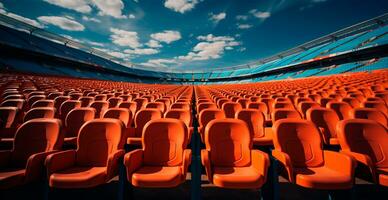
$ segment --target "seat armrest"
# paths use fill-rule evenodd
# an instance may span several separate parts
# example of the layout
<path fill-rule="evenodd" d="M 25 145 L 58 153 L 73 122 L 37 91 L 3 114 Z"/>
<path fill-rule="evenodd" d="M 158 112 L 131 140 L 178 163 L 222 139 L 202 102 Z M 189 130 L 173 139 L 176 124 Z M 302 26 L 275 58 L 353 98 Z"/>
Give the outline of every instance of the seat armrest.
<path fill-rule="evenodd" d="M 295 182 L 293 169 L 291 160 L 288 154 L 275 150 L 272 150 L 272 156 L 280 162 L 285 168 L 286 169 L 289 181 L 293 183 Z"/>
<path fill-rule="evenodd" d="M 193 127 L 189 127 L 188 130 L 188 145 L 191 141 L 192 135 L 194 132 L 194 128 Z"/>
<path fill-rule="evenodd" d="M 127 176 L 128 181 L 132 182 L 131 181 L 133 172 L 134 172 L 139 169 L 142 165 L 143 161 L 143 150 L 141 149 L 137 149 L 135 150 L 125 154 L 124 159 L 124 165 L 126 166 Z"/>
<path fill-rule="evenodd" d="M 331 169 L 343 173 L 341 174 L 346 174 L 352 176 L 353 178 L 354 171 L 356 166 L 356 162 L 355 161 L 351 156 L 341 153 L 332 151 L 324 150 L 324 158 L 325 166 L 326 166 Z"/>
<path fill-rule="evenodd" d="M 133 127 L 128 127 L 127 130 L 127 137 L 135 137 L 135 130 L 137 130 Z"/>
<path fill-rule="evenodd" d="M 66 150 L 68 151 L 63 151 L 55 153 L 52 154 L 47 157 L 45 161 L 45 164 L 47 168 L 48 177 L 49 176 L 57 171 L 63 170 L 70 167 L 74 165 L 76 160 L 76 151 L 74 150 Z"/>
<path fill-rule="evenodd" d="M 57 150 L 53 150 L 55 151 L 43 152 L 34 154 L 29 157 L 26 164 L 26 181 L 28 182 L 38 180 L 41 176 L 42 178 L 42 173 L 44 170 L 45 159 L 50 155 L 58 152 Z"/>
<path fill-rule="evenodd" d="M 190 149 L 185 149 L 183 155 L 182 174 L 184 179 L 186 178 L 187 171 L 189 166 L 191 163 L 191 161 L 192 153 Z"/>
<path fill-rule="evenodd" d="M 124 157 L 125 151 L 121 149 L 119 149 L 109 155 L 107 162 L 107 175 L 108 179 L 110 179 L 115 176 L 118 172 L 118 168 L 119 160 Z"/>
<path fill-rule="evenodd" d="M 330 136 L 329 136 L 325 134 L 326 132 L 325 133 L 325 128 L 321 127 L 318 127 L 319 132 L 321 133 L 321 137 L 322 137 L 324 143 L 326 144 L 330 144 Z"/>
<path fill-rule="evenodd" d="M 7 166 L 7 164 L 8 166 L 11 159 L 12 155 L 12 151 L 10 150 L 3 150 L 5 151 L 0 151 L 0 167 L 2 167 L 2 168 Z"/>
<path fill-rule="evenodd" d="M 347 151 L 343 151 L 342 149 L 341 153 L 350 156 L 357 161 L 357 162 L 362 164 L 369 168 L 369 170 L 372 176 L 374 181 L 377 182 L 377 173 L 375 169 L 374 164 L 371 158 L 367 155 L 359 153 Z"/>
<path fill-rule="evenodd" d="M 201 160 L 202 164 L 205 168 L 206 173 L 208 177 L 209 182 L 212 183 L 213 183 L 213 176 L 211 163 L 210 158 L 210 152 L 208 150 L 204 149 L 202 150 L 201 151 Z"/>
<path fill-rule="evenodd" d="M 203 132 L 204 132 L 204 127 L 200 126 L 198 128 L 198 132 L 200 136 L 201 141 L 204 143 L 205 143 L 205 137 L 203 136 L 205 136 Z"/>
<path fill-rule="evenodd" d="M 266 181 L 267 179 L 267 175 L 268 169 L 270 165 L 269 155 L 259 150 L 252 150 L 251 153 L 251 161 L 252 165 L 258 172 L 264 176 L 264 180 Z"/>

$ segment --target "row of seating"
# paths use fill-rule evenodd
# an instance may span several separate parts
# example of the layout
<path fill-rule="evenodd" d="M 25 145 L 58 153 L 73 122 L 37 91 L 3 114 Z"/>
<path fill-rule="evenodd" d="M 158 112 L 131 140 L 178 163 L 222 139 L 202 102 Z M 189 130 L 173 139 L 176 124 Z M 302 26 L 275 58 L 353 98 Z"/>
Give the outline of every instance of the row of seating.
<path fill-rule="evenodd" d="M 199 155 L 209 181 L 219 188 L 260 188 L 273 178 L 268 175 L 271 166 L 277 165 L 271 159 L 277 160 L 282 167 L 281 173 L 292 183 L 308 188 L 331 190 L 348 189 L 353 188 L 355 177 L 363 177 L 382 186 L 388 186 L 385 158 L 388 154 L 387 137 L 387 123 L 388 71 L 366 74 L 355 74 L 343 76 L 294 80 L 287 83 L 281 81 L 264 83 L 231 85 L 197 86 L 151 85 L 75 79 L 67 79 L 33 76 L 1 75 L 0 82 L 1 105 L 0 109 L 1 127 L 0 144 L 8 142 L 8 148 L 0 157 L 0 188 L 8 188 L 44 179 L 41 169 L 45 169 L 48 174 L 47 180 L 51 188 L 88 188 L 104 184 L 117 175 L 120 164 L 126 167 L 125 180 L 135 187 L 175 187 L 185 182 L 192 158 L 189 144 L 193 138 L 200 138 L 204 146 Z M 350 106 L 346 101 L 347 95 L 356 95 L 364 102 L 346 110 L 336 104 Z M 322 99 L 337 95 L 342 95 L 339 99 L 322 103 Z M 25 102 L 23 106 L 3 104 L 14 100 Z M 47 111 L 51 114 L 31 115 L 38 110 Z M 81 98 L 92 99 L 89 103 L 82 104 Z M 36 96 L 45 96 L 33 102 L 31 98 Z M 57 98 L 71 95 L 70 99 L 61 100 Z M 368 170 L 362 172 L 364 164 Z M 61 112 L 56 112 L 56 104 Z"/>

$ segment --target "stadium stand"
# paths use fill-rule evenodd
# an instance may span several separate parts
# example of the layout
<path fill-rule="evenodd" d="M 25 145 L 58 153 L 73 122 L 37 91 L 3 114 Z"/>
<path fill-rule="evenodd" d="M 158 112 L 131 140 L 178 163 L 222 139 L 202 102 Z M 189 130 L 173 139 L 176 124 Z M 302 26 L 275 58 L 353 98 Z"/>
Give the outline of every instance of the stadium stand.
<path fill-rule="evenodd" d="M 13 199 L 21 187 L 34 188 L 39 185 L 34 191 L 44 198 L 59 199 L 70 191 L 82 190 L 86 193 L 85 198 L 126 199 L 154 189 L 183 190 L 183 196 L 174 197 L 180 199 L 200 199 L 201 195 L 217 190 L 223 199 L 222 193 L 233 188 L 243 200 L 246 192 L 265 199 L 287 199 L 289 191 L 308 199 L 325 196 L 346 199 L 359 195 L 362 199 L 368 198 L 370 188 L 360 189 L 365 184 L 375 188 L 376 194 L 382 196 L 387 195 L 388 121 L 388 39 L 387 15 L 375 18 L 316 40 L 242 68 L 226 68 L 221 71 L 181 73 L 143 69 L 139 66 L 127 67 L 102 53 L 65 38 L 40 30 L 33 31 L 30 26 L 0 13 L 0 150 L 0 199 Z M 109 194 L 109 198 L 92 192 L 97 189 Z M 165 199 L 157 193 L 152 197 Z M 318 190 L 319 195 L 307 193 Z"/>

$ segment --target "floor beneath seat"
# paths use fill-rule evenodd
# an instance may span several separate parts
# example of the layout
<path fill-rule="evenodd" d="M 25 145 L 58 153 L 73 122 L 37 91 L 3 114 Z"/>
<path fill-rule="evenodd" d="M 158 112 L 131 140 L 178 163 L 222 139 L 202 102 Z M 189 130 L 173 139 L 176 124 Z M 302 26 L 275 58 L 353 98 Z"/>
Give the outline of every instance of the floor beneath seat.
<path fill-rule="evenodd" d="M 78 190 L 74 189 L 62 190 L 56 190 L 51 193 L 50 199 L 61 200 L 85 200 L 90 199 L 97 200 L 108 199 L 110 200 L 117 199 L 118 177 L 115 177 L 109 184 L 92 189 L 88 189 Z M 202 175 L 202 180 L 201 195 L 203 200 L 216 200 L 220 199 L 225 200 L 242 200 L 259 199 L 259 193 L 257 190 L 237 189 L 226 189 L 218 188 L 213 185 L 208 183 L 206 176 Z M 133 191 L 133 199 L 138 200 L 147 200 L 164 199 L 175 200 L 190 199 L 190 189 L 191 185 L 190 174 L 188 176 L 188 181 L 176 188 L 160 189 L 153 189 L 135 188 Z M 280 192 L 280 199 L 291 200 L 314 199 L 314 200 L 327 199 L 327 192 L 305 189 L 289 183 L 281 177 L 279 178 Z M 382 188 L 359 179 L 356 180 L 357 188 L 356 199 L 381 200 L 385 200 L 388 195 L 388 188 Z M 42 187 L 37 184 L 6 191 L 0 191 L 0 199 L 4 200 L 29 199 L 42 199 L 41 196 Z M 347 195 L 339 199 L 350 199 Z"/>

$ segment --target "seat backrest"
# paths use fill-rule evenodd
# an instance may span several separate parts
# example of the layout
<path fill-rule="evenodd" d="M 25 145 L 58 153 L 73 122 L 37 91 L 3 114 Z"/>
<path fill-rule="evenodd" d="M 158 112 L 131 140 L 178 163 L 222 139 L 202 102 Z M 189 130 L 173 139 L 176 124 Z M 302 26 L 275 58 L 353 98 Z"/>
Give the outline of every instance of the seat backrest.
<path fill-rule="evenodd" d="M 204 128 L 211 120 L 216 119 L 222 119 L 226 118 L 224 111 L 220 109 L 216 109 L 209 108 L 202 110 L 199 114 L 199 126 Z"/>
<path fill-rule="evenodd" d="M 31 107 L 33 104 L 34 103 L 39 100 L 44 99 L 47 97 L 44 95 L 32 95 L 34 96 L 30 96 L 27 101 L 29 106 Z"/>
<path fill-rule="evenodd" d="M 32 119 L 22 124 L 18 129 L 15 135 L 14 140 L 14 145 L 13 145 L 11 162 L 13 166 L 11 167 L 25 167 L 27 160 L 31 155 L 36 153 L 57 150 L 61 148 L 63 141 L 63 136 L 61 133 L 61 122 L 57 119 Z"/>
<path fill-rule="evenodd" d="M 223 104 L 227 102 L 230 102 L 230 100 L 226 98 L 221 98 L 217 100 L 216 103 L 218 108 L 222 108 Z"/>
<path fill-rule="evenodd" d="M 132 116 L 135 116 L 136 112 L 136 102 L 123 102 L 119 104 L 119 108 L 125 108 L 129 110 L 132 114 Z"/>
<path fill-rule="evenodd" d="M 36 102 L 32 104 L 31 108 L 42 107 L 54 107 L 54 100 L 43 99 L 39 100 L 35 101 Z"/>
<path fill-rule="evenodd" d="M 262 102 L 251 102 L 248 104 L 248 108 L 251 109 L 257 109 L 264 113 L 264 114 L 268 114 L 269 110 L 266 104 Z"/>
<path fill-rule="evenodd" d="M 161 111 L 163 113 L 165 112 L 165 108 L 166 108 L 165 104 L 161 102 L 149 102 L 148 104 L 147 102 L 146 108 L 150 108 L 157 109 Z"/>
<path fill-rule="evenodd" d="M 266 104 L 268 109 L 269 109 L 269 112 L 272 112 L 273 108 L 273 106 L 274 102 L 275 104 L 274 99 L 270 98 L 260 98 L 259 102 L 262 102 Z"/>
<path fill-rule="evenodd" d="M 206 149 L 211 152 L 210 155 L 210 159 L 213 166 L 224 167 L 239 167 L 248 166 L 251 161 L 251 157 L 252 139 L 250 135 L 248 127 L 244 121 L 237 119 L 215 119 L 210 121 L 205 130 L 205 141 Z"/>
<path fill-rule="evenodd" d="M 192 121 L 191 112 L 189 110 L 183 109 L 169 109 L 164 115 L 165 118 L 169 118 L 178 119 L 184 122 L 187 127 L 191 127 Z"/>
<path fill-rule="evenodd" d="M 109 104 L 109 108 L 114 108 L 118 106 L 122 101 L 123 103 L 123 99 L 119 97 L 112 97 L 108 99 Z"/>
<path fill-rule="evenodd" d="M 97 101 L 106 101 L 107 99 L 107 95 L 105 94 L 99 94 L 95 96 L 94 95 L 94 100 Z"/>
<path fill-rule="evenodd" d="M 95 101 L 90 104 L 90 107 L 94 108 L 96 110 L 95 117 L 96 118 L 100 118 L 105 111 L 105 110 L 109 108 L 109 103 L 106 101 Z"/>
<path fill-rule="evenodd" d="M 346 97 L 342 98 L 342 101 L 348 103 L 352 108 L 356 108 L 360 107 L 360 102 L 357 98 L 351 97 Z"/>
<path fill-rule="evenodd" d="M 189 103 L 181 102 L 177 102 L 175 103 L 174 103 L 170 105 L 170 109 L 183 109 L 191 111 L 189 110 L 191 110 L 190 105 Z"/>
<path fill-rule="evenodd" d="M 14 107 L 0 107 L 0 128 L 10 128 L 14 126 L 16 117 L 18 112 L 18 108 Z"/>
<path fill-rule="evenodd" d="M 305 119 L 306 117 L 306 112 L 309 110 L 307 109 L 313 108 L 320 107 L 320 106 L 317 102 L 311 101 L 303 101 L 298 104 L 298 110 Z"/>
<path fill-rule="evenodd" d="M 357 108 L 352 111 L 352 116 L 353 118 L 364 119 L 369 119 L 377 122 L 381 124 L 386 127 L 388 127 L 388 119 L 386 115 L 385 115 L 379 110 L 375 108 Z"/>
<path fill-rule="evenodd" d="M 239 99 L 238 98 L 237 103 L 241 104 L 242 108 L 247 108 L 248 105 L 250 101 L 249 99 Z"/>
<path fill-rule="evenodd" d="M 165 119 L 155 119 L 148 122 L 144 127 L 142 139 L 142 144 L 144 153 L 143 160 L 144 165 L 159 166 L 178 166 L 182 164 L 183 160 L 183 152 L 187 144 L 188 136 L 188 131 L 186 125 L 182 121 L 175 119 L 163 118 Z"/>
<path fill-rule="evenodd" d="M 241 104 L 234 102 L 227 102 L 222 105 L 222 110 L 224 110 L 226 118 L 234 118 L 236 113 L 242 109 L 242 108 Z"/>
<path fill-rule="evenodd" d="M 203 110 L 209 108 L 213 109 L 217 109 L 217 105 L 213 103 L 207 102 L 203 102 L 205 103 L 199 103 L 197 106 L 197 113 L 199 113 Z"/>
<path fill-rule="evenodd" d="M 21 99 L 11 99 L 3 101 L 0 105 L 0 107 L 16 107 L 20 110 L 22 110 L 23 109 L 25 104 L 25 100 Z"/>
<path fill-rule="evenodd" d="M 91 104 L 90 103 L 94 101 L 94 98 L 90 96 L 84 96 L 80 98 L 79 101 L 81 101 L 81 107 L 87 107 Z"/>
<path fill-rule="evenodd" d="M 378 101 L 367 101 L 362 103 L 362 107 L 367 108 L 375 108 L 379 110 L 385 114 L 386 115 L 388 115 L 388 110 L 387 106 L 384 102 Z"/>
<path fill-rule="evenodd" d="M 350 119 L 351 117 L 351 113 L 352 108 L 348 103 L 344 102 L 329 102 L 326 107 L 334 110 L 337 114 L 340 119 L 341 120 L 346 119 Z"/>
<path fill-rule="evenodd" d="M 333 98 L 329 98 L 325 97 L 327 98 L 322 98 L 318 101 L 322 107 L 326 107 L 329 102 L 333 102 L 337 101 Z"/>
<path fill-rule="evenodd" d="M 69 100 L 70 100 L 70 96 L 59 96 L 54 99 L 55 103 L 54 106 L 58 111 L 60 108 L 60 107 L 64 101 Z"/>
<path fill-rule="evenodd" d="M 264 136 L 265 134 L 265 127 L 264 129 L 265 123 L 265 119 L 264 114 L 260 111 L 256 109 L 243 109 L 236 113 L 236 119 L 238 119 L 242 120 L 248 125 L 249 131 L 251 135 L 251 138 L 259 138 Z"/>
<path fill-rule="evenodd" d="M 137 112 L 135 116 L 135 122 L 134 120 L 135 128 L 135 137 L 140 137 L 142 136 L 142 132 L 145 124 L 151 120 L 155 119 L 159 119 L 162 118 L 162 114 L 160 110 L 156 109 L 148 108 L 147 109 L 143 109 Z"/>
<path fill-rule="evenodd" d="M 280 109 L 295 109 L 294 105 L 290 102 L 275 102 L 273 105 L 273 110 Z"/>
<path fill-rule="evenodd" d="M 136 102 L 136 112 L 144 108 L 145 108 L 146 104 L 148 103 L 148 99 L 144 98 L 136 98 L 132 101 L 135 102 Z"/>
<path fill-rule="evenodd" d="M 310 108 L 307 112 L 307 120 L 312 121 L 315 125 L 317 127 L 324 131 L 322 133 L 326 139 L 331 138 L 335 138 L 337 137 L 336 130 L 337 123 L 339 122 L 339 118 L 337 114 L 334 110 L 328 108 L 316 107 L 314 108 Z"/>
<path fill-rule="evenodd" d="M 171 100 L 168 98 L 161 98 L 156 100 L 155 101 L 155 102 L 159 102 L 163 103 L 166 107 L 166 108 L 170 107 L 171 103 Z"/>
<path fill-rule="evenodd" d="M 132 119 L 132 114 L 128 109 L 124 108 L 108 108 L 103 115 L 103 118 L 109 118 L 118 119 L 122 121 L 124 123 L 125 127 L 129 127 L 131 125 Z"/>
<path fill-rule="evenodd" d="M 54 118 L 55 114 L 55 108 L 47 107 L 40 107 L 36 108 L 33 108 L 28 111 L 25 115 L 23 119 L 23 122 L 27 122 L 28 120 L 40 118 L 44 118 L 48 119 L 50 118 Z"/>
<path fill-rule="evenodd" d="M 119 149 L 122 138 L 122 132 L 124 125 L 120 120 L 114 119 L 94 119 L 85 123 L 81 128 L 79 134 L 77 143 L 76 158 L 76 166 L 106 166 L 109 155 L 115 151 Z"/>
<path fill-rule="evenodd" d="M 294 109 L 287 109 L 279 108 L 281 109 L 276 109 L 273 111 L 271 119 L 272 119 L 273 123 L 280 119 L 285 119 L 285 118 L 289 119 L 293 118 L 298 119 L 302 119 L 302 118 L 299 112 Z"/>
<path fill-rule="evenodd" d="M 388 168 L 388 135 L 387 128 L 376 122 L 372 120 L 364 119 L 350 119 L 341 121 L 338 127 L 338 136 L 339 142 L 343 151 L 347 151 L 359 153 L 368 155 L 372 160 L 376 168 Z"/>
<path fill-rule="evenodd" d="M 65 137 L 77 137 L 80 129 L 84 123 L 93 119 L 94 119 L 95 115 L 95 110 L 94 108 L 86 107 L 82 107 L 80 108 L 76 108 L 70 111 L 66 117 L 65 122 L 66 133 Z"/>
<path fill-rule="evenodd" d="M 81 106 L 81 101 L 77 100 L 68 100 L 64 102 L 63 102 L 61 106 L 60 107 L 60 108 L 59 112 L 62 120 L 66 120 L 65 119 L 67 115 L 72 109 L 76 108 L 80 108 Z"/>
<path fill-rule="evenodd" d="M 273 139 L 275 150 L 277 150 L 288 154 L 291 160 L 293 167 L 316 167 L 321 166 L 324 162 L 322 147 L 322 143 L 321 139 L 320 134 L 315 126 L 312 122 L 306 120 L 294 119 L 282 119 L 277 121 L 274 125 L 274 129 L 275 131 Z"/>

